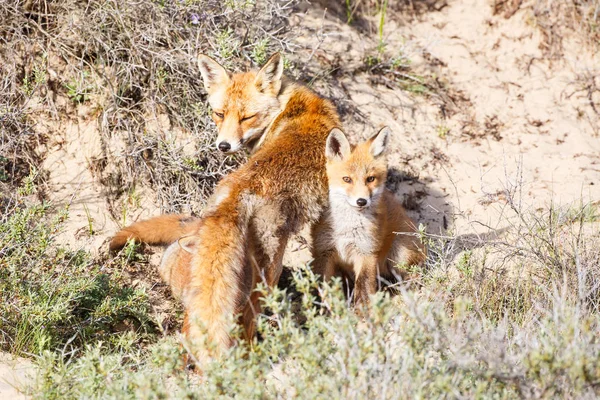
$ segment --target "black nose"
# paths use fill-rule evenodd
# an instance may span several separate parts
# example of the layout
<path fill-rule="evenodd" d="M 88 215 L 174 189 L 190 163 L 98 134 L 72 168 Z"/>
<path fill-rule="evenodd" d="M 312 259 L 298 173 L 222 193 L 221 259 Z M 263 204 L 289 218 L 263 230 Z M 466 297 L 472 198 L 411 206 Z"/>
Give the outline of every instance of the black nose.
<path fill-rule="evenodd" d="M 366 205 L 367 204 L 367 200 L 363 198 L 358 198 L 356 202 L 358 206 L 362 207 Z"/>
<path fill-rule="evenodd" d="M 224 142 L 220 142 L 218 145 L 219 150 L 223 151 L 221 152 L 226 152 L 230 150 L 231 149 L 231 145 L 227 142 L 223 141 Z"/>

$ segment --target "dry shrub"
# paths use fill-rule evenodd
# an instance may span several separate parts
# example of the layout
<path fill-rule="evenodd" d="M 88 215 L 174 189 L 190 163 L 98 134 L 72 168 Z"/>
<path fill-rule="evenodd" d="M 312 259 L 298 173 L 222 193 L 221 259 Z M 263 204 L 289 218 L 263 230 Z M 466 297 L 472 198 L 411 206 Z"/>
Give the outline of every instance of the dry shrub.
<path fill-rule="evenodd" d="M 501 200 L 499 229 L 493 229 L 488 225 L 476 221 L 476 225 L 487 227 L 489 232 L 481 235 L 471 234 L 443 237 L 435 236 L 430 238 L 430 255 L 427 267 L 423 274 L 424 285 L 431 294 L 445 293 L 444 300 L 449 311 L 453 310 L 455 301 L 467 297 L 472 308 L 489 320 L 497 322 L 509 320 L 521 324 L 544 317 L 546 312 L 552 308 L 557 298 L 581 310 L 587 315 L 599 316 L 600 312 L 600 211 L 598 202 L 581 200 L 572 204 L 556 204 L 552 202 L 545 207 L 532 208 L 530 200 L 523 196 L 524 186 L 521 162 L 519 162 L 514 176 L 507 176 L 504 190 L 496 194 Z"/>
<path fill-rule="evenodd" d="M 270 52 L 290 50 L 287 18 L 295 1 L 284 2 L 272 0 L 255 2 L 233 0 L 124 2 L 113 0 L 72 1 L 9 1 L 0 3 L 0 64 L 3 80 L 0 89 L 0 114 L 3 156 L 10 159 L 0 161 L 5 173 L 21 176 L 13 170 L 21 168 L 28 173 L 29 167 L 37 165 L 35 145 L 56 132 L 38 132 L 36 124 L 45 118 L 58 120 L 64 115 L 82 114 L 90 120 L 96 119 L 101 136 L 102 156 L 89 161 L 98 180 L 108 186 L 113 201 L 124 192 L 131 193 L 140 181 L 148 183 L 156 190 L 159 204 L 167 211 L 179 211 L 185 206 L 197 212 L 217 180 L 238 164 L 240 157 L 219 157 L 213 149 L 214 126 L 208 117 L 202 81 L 195 62 L 198 53 L 210 54 L 228 67 L 243 69 L 264 62 Z M 119 215 L 118 203 L 113 212 Z"/>
<path fill-rule="evenodd" d="M 577 35 L 581 40 L 597 50 L 600 43 L 600 0 L 536 0 L 533 6 L 533 14 L 535 23 L 543 33 L 544 39 L 541 46 L 547 56 L 554 57 L 560 56 L 563 46 L 563 39 L 569 34 Z"/>

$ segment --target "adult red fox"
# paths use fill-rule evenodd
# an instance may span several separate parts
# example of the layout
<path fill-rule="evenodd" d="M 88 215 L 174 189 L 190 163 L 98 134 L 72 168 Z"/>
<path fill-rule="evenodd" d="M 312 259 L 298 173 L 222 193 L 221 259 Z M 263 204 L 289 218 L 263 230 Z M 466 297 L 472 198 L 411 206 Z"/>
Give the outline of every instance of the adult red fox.
<path fill-rule="evenodd" d="M 254 336 L 256 313 L 260 311 L 260 293 L 253 291 L 261 280 L 271 287 L 277 283 L 282 270 L 282 258 L 289 237 L 300 229 L 303 224 L 316 223 L 327 203 L 327 180 L 325 168 L 325 143 L 329 132 L 340 124 L 336 108 L 311 90 L 283 77 L 283 59 L 275 53 L 260 71 L 231 74 L 210 57 L 200 55 L 199 65 L 219 132 L 218 147 L 223 151 L 236 151 L 242 144 L 254 148 L 255 152 L 243 166 L 223 179 L 217 186 L 201 219 L 190 222 L 181 216 L 165 216 L 138 223 L 124 229 L 112 239 L 110 249 L 119 249 L 130 239 L 153 244 L 172 244 L 165 254 L 161 269 L 170 273 L 169 281 L 177 295 L 181 296 L 186 309 L 183 331 L 191 346 L 206 334 L 210 344 L 216 346 L 217 352 L 232 345 L 230 334 L 236 316 L 243 326 L 246 339 Z M 207 355 L 205 348 L 196 348 L 195 353 L 199 358 Z"/>
<path fill-rule="evenodd" d="M 354 279 L 354 299 L 357 304 L 368 304 L 369 295 L 374 294 L 378 288 L 378 277 L 383 276 L 392 276 L 396 265 L 410 266 L 422 263 L 426 257 L 425 248 L 417 237 L 403 233 L 416 233 L 415 226 L 393 194 L 386 189 L 387 165 L 384 155 L 388 140 L 390 130 L 386 127 L 373 137 L 352 149 L 344 133 L 337 128 L 332 130 L 327 139 L 325 152 L 327 159 L 326 167 L 329 184 L 329 197 L 330 205 L 318 223 L 312 229 L 314 266 L 315 270 L 323 273 L 325 279 L 329 279 L 338 272 L 344 273 Z"/>

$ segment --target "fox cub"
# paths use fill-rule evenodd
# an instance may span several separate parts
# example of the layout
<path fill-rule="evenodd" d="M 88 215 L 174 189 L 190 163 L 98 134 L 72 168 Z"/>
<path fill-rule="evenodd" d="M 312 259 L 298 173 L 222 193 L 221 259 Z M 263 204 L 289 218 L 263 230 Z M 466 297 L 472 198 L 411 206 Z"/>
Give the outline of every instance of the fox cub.
<path fill-rule="evenodd" d="M 387 173 L 387 165 L 384 155 L 390 132 L 389 128 L 385 127 L 372 137 L 352 149 L 344 133 L 336 127 L 331 131 L 326 142 L 326 168 L 329 185 L 329 207 L 312 230 L 314 266 L 315 270 L 323 274 L 326 280 L 339 273 L 344 274 L 354 280 L 354 300 L 357 305 L 367 305 L 370 295 L 377 291 L 379 277 L 393 276 L 397 265 L 406 266 L 421 264 L 425 259 L 427 251 L 416 236 L 410 234 L 416 232 L 415 226 L 393 194 L 385 188 Z"/>

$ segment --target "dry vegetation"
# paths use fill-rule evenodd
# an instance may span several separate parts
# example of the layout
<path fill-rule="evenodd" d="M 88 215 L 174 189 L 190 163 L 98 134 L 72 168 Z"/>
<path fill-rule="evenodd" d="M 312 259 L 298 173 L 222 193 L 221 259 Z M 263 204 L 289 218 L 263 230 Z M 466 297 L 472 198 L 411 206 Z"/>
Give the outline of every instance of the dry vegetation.
<path fill-rule="evenodd" d="M 54 204 L 43 162 L 50 146 L 56 146 L 53 129 L 65 121 L 81 117 L 96 124 L 101 151 L 86 165 L 102 188 L 112 218 L 123 221 L 130 203 L 140 202 L 138 188 L 149 188 L 161 210 L 199 213 L 215 182 L 245 160 L 243 155 L 223 158 L 213 150 L 214 131 L 194 59 L 198 52 L 210 53 L 230 68 L 241 70 L 262 63 L 273 50 L 288 54 L 287 72 L 321 89 L 329 86 L 346 122 L 364 118 L 347 97 L 341 77 L 366 73 L 370 82 L 428 100 L 445 118 L 470 102 L 438 73 L 441 61 L 426 54 L 431 72 L 418 71 L 406 56 L 387 49 L 383 29 L 391 12 L 405 20 L 417 20 L 448 5 L 441 1 L 378 1 L 314 2 L 327 7 L 344 23 L 373 36 L 377 44 L 354 66 L 326 59 L 314 48 L 305 49 L 309 63 L 292 52 L 301 48 L 289 20 L 299 1 L 187 1 L 53 1 L 0 2 L 0 350 L 36 360 L 37 370 L 28 393 L 38 398 L 416 398 L 593 398 L 600 395 L 600 213 L 597 199 L 531 208 L 519 170 L 505 177 L 504 187 L 493 195 L 504 229 L 487 226 L 487 235 L 471 235 L 449 229 L 422 234 L 431 255 L 409 289 L 400 285 L 378 295 L 369 316 L 361 320 L 348 308 L 339 285 L 323 285 L 308 267 L 294 270 L 265 301 L 269 313 L 260 316 L 259 339 L 251 346 L 238 346 L 200 378 L 183 369 L 178 335 L 181 313 L 149 261 L 151 251 L 130 246 L 116 257 L 104 251 L 97 255 L 57 240 L 70 214 L 69 204 Z M 544 34 L 547 59 L 558 60 L 568 32 L 578 32 L 593 49 L 599 43 L 600 5 L 597 0 L 491 2 L 494 11 L 511 18 L 519 7 L 528 7 L 534 26 Z M 572 83 L 573 90 L 587 92 L 589 115 L 598 114 L 600 82 L 593 71 Z M 459 140 L 502 140 L 500 122 L 491 118 L 471 131 L 466 123 Z M 396 172 L 390 182 L 399 187 L 420 177 Z M 423 208 L 418 192 L 405 200 L 411 211 Z M 441 140 L 452 133 L 441 123 L 435 133 Z M 436 149 L 431 162 L 446 163 L 444 152 Z M 94 221 L 89 217 L 88 236 L 95 235 Z"/>
<path fill-rule="evenodd" d="M 264 62 L 271 51 L 288 51 L 286 17 L 294 2 L 259 2 L 257 6 L 245 1 L 157 2 L 125 3 L 118 1 L 9 2 L 0 5 L 2 47 L 0 53 L 3 82 L 1 96 L 3 115 L 1 151 L 5 158 L 6 180 L 14 184 L 28 174 L 29 167 L 37 165 L 33 150 L 47 139 L 49 132 L 45 135 L 32 127 L 43 113 L 49 119 L 70 118 L 82 104 L 90 118 L 96 118 L 101 135 L 102 156 L 89 161 L 95 175 L 111 192 L 111 200 L 133 190 L 139 180 L 147 181 L 157 192 L 158 200 L 165 210 L 176 211 L 191 204 L 196 213 L 218 179 L 236 165 L 239 160 L 219 158 L 211 148 L 213 137 L 200 77 L 195 62 L 198 52 L 211 53 L 230 67 L 241 69 Z M 178 132 L 195 136 L 193 147 L 182 157 L 182 145 L 176 141 Z"/>
<path fill-rule="evenodd" d="M 537 0 L 533 8 L 533 13 L 536 25 L 543 32 L 544 38 L 544 49 L 548 55 L 559 57 L 563 46 L 573 45 L 565 42 L 564 38 L 570 33 L 575 32 L 582 37 L 589 46 L 596 47 L 600 42 L 600 1 L 596 0 L 577 0 L 571 1 Z"/>

